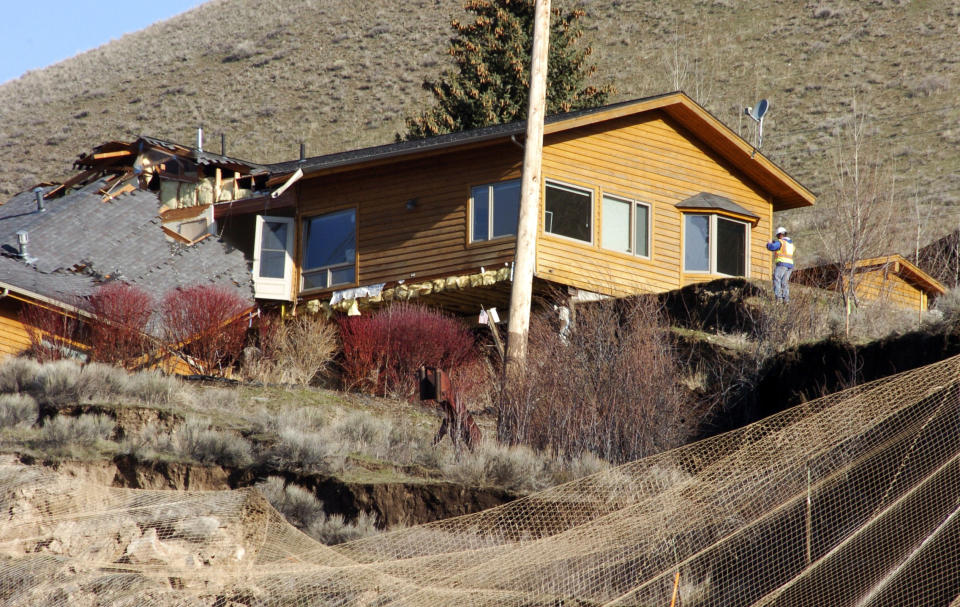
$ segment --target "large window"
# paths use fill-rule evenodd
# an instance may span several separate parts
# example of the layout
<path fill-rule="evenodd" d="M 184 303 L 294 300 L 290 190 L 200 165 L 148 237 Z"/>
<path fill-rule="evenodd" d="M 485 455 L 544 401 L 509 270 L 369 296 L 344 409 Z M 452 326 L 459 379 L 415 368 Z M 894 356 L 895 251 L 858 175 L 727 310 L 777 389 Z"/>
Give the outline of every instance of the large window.
<path fill-rule="evenodd" d="M 302 290 L 326 288 L 339 285 L 356 283 L 356 209 L 348 209 L 342 211 L 306 218 L 303 223 L 303 241 Z"/>
<path fill-rule="evenodd" d="M 650 239 L 650 209 L 647 205 L 633 201 L 612 196 L 604 195 L 602 199 L 602 224 L 601 245 L 606 249 L 645 257 L 649 257 L 650 253 L 649 243 Z"/>
<path fill-rule="evenodd" d="M 592 243 L 593 207 L 593 194 L 591 190 L 576 187 L 547 181 L 545 188 L 545 205 L 544 228 L 547 233 L 559 235 L 578 240 Z"/>
<path fill-rule="evenodd" d="M 474 187 L 471 192 L 472 204 L 472 241 L 483 241 L 506 236 L 516 235 L 518 222 L 521 185 L 519 179 L 505 182 Z"/>
<path fill-rule="evenodd" d="M 712 214 L 685 214 L 684 219 L 684 271 L 721 274 L 735 276 L 746 276 L 748 272 L 747 262 L 749 243 L 747 223 Z"/>

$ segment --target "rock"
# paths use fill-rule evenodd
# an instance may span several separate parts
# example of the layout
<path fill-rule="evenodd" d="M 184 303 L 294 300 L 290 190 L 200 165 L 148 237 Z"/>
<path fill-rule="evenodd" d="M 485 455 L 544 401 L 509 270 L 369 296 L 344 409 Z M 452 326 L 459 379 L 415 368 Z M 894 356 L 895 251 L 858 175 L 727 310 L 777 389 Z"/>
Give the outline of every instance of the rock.
<path fill-rule="evenodd" d="M 128 544 L 124 553 L 125 562 L 138 565 L 161 565 L 175 567 L 187 567 L 191 562 L 196 564 L 196 559 L 183 549 L 164 542 L 158 539 L 156 528 L 148 528 L 140 538 L 136 538 Z"/>
<path fill-rule="evenodd" d="M 175 536 L 181 538 L 197 542 L 208 542 L 215 536 L 221 525 L 218 518 L 211 516 L 202 516 L 175 522 Z"/>

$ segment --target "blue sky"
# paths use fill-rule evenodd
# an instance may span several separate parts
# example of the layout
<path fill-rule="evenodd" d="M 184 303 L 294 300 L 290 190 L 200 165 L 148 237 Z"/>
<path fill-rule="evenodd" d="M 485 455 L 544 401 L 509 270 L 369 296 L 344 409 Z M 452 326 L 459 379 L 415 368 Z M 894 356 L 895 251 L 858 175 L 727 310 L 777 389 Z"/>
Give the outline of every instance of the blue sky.
<path fill-rule="evenodd" d="M 15 79 L 27 71 L 48 66 L 121 37 L 125 34 L 140 30 L 158 21 L 167 19 L 204 3 L 204 0 L 162 0 L 154 2 L 133 2 L 125 0 L 4 0 L 0 30 L 0 83 Z"/>

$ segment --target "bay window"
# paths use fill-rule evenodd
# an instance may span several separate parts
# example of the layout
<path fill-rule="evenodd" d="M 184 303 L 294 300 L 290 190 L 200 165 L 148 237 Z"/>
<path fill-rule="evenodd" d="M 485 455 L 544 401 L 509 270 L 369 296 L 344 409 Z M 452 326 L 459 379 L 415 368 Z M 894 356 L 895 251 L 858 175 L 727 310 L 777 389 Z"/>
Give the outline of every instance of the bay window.
<path fill-rule="evenodd" d="M 698 272 L 736 276 L 748 276 L 749 236 L 748 223 L 716 214 L 683 214 L 684 271 L 694 273 Z"/>

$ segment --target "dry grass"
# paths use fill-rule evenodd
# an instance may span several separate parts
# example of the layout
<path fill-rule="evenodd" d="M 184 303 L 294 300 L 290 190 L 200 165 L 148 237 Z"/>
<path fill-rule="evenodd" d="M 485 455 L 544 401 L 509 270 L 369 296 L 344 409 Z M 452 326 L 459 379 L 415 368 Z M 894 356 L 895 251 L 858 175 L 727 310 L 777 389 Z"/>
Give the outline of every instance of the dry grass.
<path fill-rule="evenodd" d="M 131 374 L 105 365 L 91 364 L 81 367 L 65 360 L 41 365 L 22 359 L 9 359 L 0 364 L 0 429 L 10 429 L 0 444 L 6 450 L 32 447 L 64 456 L 110 457 L 118 451 L 144 461 L 185 461 L 241 469 L 258 463 L 272 470 L 309 474 L 350 475 L 379 470 L 381 477 L 400 481 L 412 473 L 434 479 L 454 479 L 473 485 L 502 486 L 522 493 L 582 476 L 603 466 L 596 458 L 556 459 L 524 449 L 509 449 L 490 444 L 458 457 L 448 441 L 431 444 L 439 422 L 435 414 L 409 403 L 316 389 L 295 390 L 272 387 L 227 388 L 183 383 L 178 380 L 148 372 Z M 37 428 L 38 402 L 64 410 L 80 405 L 106 406 L 119 417 L 126 408 L 138 412 L 132 425 L 119 426 L 104 414 L 54 415 Z M 323 533 L 352 533 L 356 523 L 331 520 L 322 523 Z"/>

